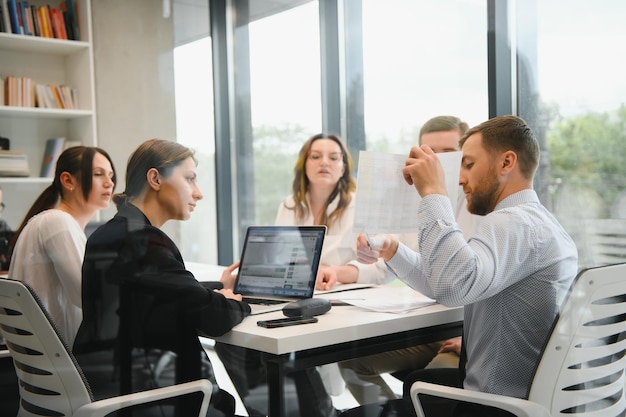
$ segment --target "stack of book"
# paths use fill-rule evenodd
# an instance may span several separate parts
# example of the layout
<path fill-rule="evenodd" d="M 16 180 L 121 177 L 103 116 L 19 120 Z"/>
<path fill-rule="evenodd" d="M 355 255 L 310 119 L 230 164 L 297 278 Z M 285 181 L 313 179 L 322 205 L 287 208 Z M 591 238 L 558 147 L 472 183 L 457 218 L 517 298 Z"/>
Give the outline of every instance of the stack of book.
<path fill-rule="evenodd" d="M 23 153 L 15 151 L 0 150 L 0 176 L 5 177 L 29 177 L 29 168 L 27 156 Z"/>

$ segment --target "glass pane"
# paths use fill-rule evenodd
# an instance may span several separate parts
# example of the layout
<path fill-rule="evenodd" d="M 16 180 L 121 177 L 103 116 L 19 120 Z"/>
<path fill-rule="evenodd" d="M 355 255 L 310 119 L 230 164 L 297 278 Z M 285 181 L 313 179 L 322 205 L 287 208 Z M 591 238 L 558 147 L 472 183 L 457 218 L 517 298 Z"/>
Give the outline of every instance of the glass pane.
<path fill-rule="evenodd" d="M 175 95 L 176 109 L 177 141 L 195 150 L 195 155 L 198 161 L 198 183 L 204 198 L 199 203 L 190 219 L 180 223 L 180 249 L 184 259 L 189 262 L 202 262 L 217 265 L 217 250 L 215 157 L 212 77 L 211 38 L 206 37 L 174 48 Z"/>
<path fill-rule="evenodd" d="M 548 0 L 537 2 L 538 29 L 537 34 L 537 68 L 540 102 L 540 114 L 546 121 L 546 140 L 549 153 L 541 156 L 549 159 L 551 209 L 575 240 L 579 249 L 579 262 L 581 267 L 626 261 L 626 78 L 626 62 L 621 45 L 626 44 L 626 26 L 622 23 L 626 12 L 626 3 L 619 0 L 588 1 Z M 568 18 L 562 19 L 565 10 Z"/>
<path fill-rule="evenodd" d="M 487 40 L 486 36 L 487 14 L 486 1 L 450 0 L 431 2 L 419 2 L 412 0 L 395 0 L 391 1 L 363 0 L 363 33 L 365 120 L 368 149 L 397 153 L 407 153 L 410 147 L 417 144 L 419 129 L 426 120 L 438 115 L 453 115 L 459 117 L 471 126 L 488 119 L 487 69 Z"/>
<path fill-rule="evenodd" d="M 318 2 L 310 2 L 249 24 L 250 50 L 251 105 L 253 132 L 255 197 L 255 211 L 256 223 L 262 225 L 273 224 L 279 204 L 290 193 L 293 170 L 299 149 L 306 139 L 321 129 L 320 52 Z"/>

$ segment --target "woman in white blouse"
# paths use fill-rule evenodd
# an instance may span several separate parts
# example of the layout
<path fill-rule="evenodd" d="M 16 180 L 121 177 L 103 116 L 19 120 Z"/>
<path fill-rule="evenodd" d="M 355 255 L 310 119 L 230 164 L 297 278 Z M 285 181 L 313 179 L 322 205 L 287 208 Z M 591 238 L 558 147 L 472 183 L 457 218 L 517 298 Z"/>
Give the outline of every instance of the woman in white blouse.
<path fill-rule="evenodd" d="M 392 276 L 386 273 L 384 262 L 368 265 L 357 262 L 356 243 L 357 234 L 352 231 L 354 218 L 356 182 L 352 174 L 353 165 L 350 153 L 344 142 L 338 135 L 320 133 L 311 137 L 303 144 L 295 164 L 292 193 L 279 205 L 275 225 L 323 225 L 327 227 L 316 284 L 317 290 L 328 290 L 338 283 L 352 283 L 356 282 L 383 283 Z M 300 417 L 328 417 L 337 415 L 330 396 L 340 394 L 346 386 L 335 363 L 321 367 L 305 369 L 291 373 L 296 385 Z M 258 352 L 236 349 L 216 343 L 216 350 L 244 401 L 249 389 L 265 377 Z"/>
<path fill-rule="evenodd" d="M 390 278 L 383 263 L 368 265 L 357 262 L 356 245 L 357 234 L 352 231 L 354 218 L 356 182 L 352 174 L 352 159 L 342 139 L 335 134 L 318 134 L 309 138 L 302 147 L 295 165 L 292 192 L 279 206 L 275 225 L 326 225 L 328 229 L 324 243 L 316 285 L 317 290 L 328 290 L 338 283 L 349 283 L 360 282 L 381 284 Z"/>
<path fill-rule="evenodd" d="M 86 242 L 84 229 L 97 210 L 108 208 L 116 180 L 116 175 L 110 156 L 102 149 L 94 147 L 76 146 L 67 149 L 58 157 L 53 183 L 41 193 L 29 210 L 14 236 L 8 278 L 23 281 L 30 285 L 42 301 L 67 343 L 71 348 L 82 319 L 81 283 L 82 267 Z"/>

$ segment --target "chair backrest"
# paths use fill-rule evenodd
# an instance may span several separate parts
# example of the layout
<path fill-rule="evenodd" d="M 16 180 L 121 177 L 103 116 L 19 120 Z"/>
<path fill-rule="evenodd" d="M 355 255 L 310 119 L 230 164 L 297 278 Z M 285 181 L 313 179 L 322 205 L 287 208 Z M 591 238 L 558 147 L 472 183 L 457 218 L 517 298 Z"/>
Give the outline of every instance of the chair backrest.
<path fill-rule="evenodd" d="M 587 266 L 599 266 L 618 263 L 626 261 L 626 219 L 584 219 L 584 231 L 586 243 L 585 247 L 586 251 Z"/>
<path fill-rule="evenodd" d="M 576 278 L 562 306 L 535 373 L 528 399 L 543 405 L 550 411 L 552 416 L 596 416 L 609 417 L 625 415 L 626 401 L 624 394 L 626 357 L 626 263 L 582 270 Z"/>
<path fill-rule="evenodd" d="M 20 400 L 20 416 L 37 415 L 72 415 L 74 410 L 93 401 L 89 386 L 75 360 L 40 301 L 32 289 L 22 282 L 0 278 L 0 330 L 12 357 L 19 384 Z"/>

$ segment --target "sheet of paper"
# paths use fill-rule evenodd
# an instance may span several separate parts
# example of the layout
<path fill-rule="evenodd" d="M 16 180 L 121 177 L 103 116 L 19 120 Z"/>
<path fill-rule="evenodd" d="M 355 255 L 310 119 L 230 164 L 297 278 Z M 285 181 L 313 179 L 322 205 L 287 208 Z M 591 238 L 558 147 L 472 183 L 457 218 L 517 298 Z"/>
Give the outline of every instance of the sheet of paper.
<path fill-rule="evenodd" d="M 415 187 L 406 183 L 401 173 L 408 155 L 382 153 L 367 151 L 360 151 L 355 208 L 355 218 L 353 228 L 354 233 L 366 232 L 371 233 L 404 233 L 417 231 L 417 208 L 421 198 Z M 448 197 L 456 204 L 459 186 L 458 182 L 462 152 L 449 152 L 438 154 L 444 170 Z"/>
<path fill-rule="evenodd" d="M 384 312 L 401 314 L 436 303 L 436 301 L 408 287 L 391 287 L 383 286 L 378 288 L 368 296 L 360 298 L 352 298 L 348 292 L 343 298 L 343 294 L 337 294 L 336 298 L 349 304 L 365 309 L 380 312 Z"/>

